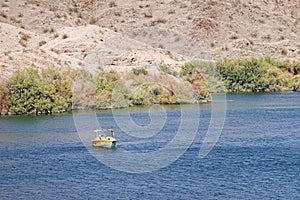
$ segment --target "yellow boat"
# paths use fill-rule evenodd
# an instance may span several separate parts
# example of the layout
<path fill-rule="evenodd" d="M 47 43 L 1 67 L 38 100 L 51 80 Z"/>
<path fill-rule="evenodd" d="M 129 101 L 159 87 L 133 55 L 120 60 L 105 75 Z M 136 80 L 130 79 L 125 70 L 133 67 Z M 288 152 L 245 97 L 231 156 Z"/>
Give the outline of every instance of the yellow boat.
<path fill-rule="evenodd" d="M 110 148 L 114 148 L 116 147 L 116 143 L 117 141 L 115 137 L 114 136 L 114 130 L 112 129 L 96 129 L 98 130 L 94 130 L 95 136 L 95 137 L 92 141 L 92 146 L 95 147 Z M 105 133 L 110 133 L 110 135 L 108 136 L 105 135 Z"/>

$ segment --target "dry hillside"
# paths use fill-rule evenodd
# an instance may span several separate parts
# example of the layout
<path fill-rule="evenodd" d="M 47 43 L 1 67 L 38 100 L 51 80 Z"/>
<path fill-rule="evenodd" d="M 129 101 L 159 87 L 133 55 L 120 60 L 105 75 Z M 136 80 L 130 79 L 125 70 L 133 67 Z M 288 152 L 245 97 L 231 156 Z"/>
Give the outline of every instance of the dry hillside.
<path fill-rule="evenodd" d="M 276 58 L 300 60 L 300 0 L 257 0 L 225 0 L 221 1 L 213 0 L 140 0 L 136 1 L 128 0 L 59 0 L 0 0 L 0 74 L 1 80 L 5 79 L 14 71 L 29 66 L 43 67 L 48 66 L 55 66 L 63 69 L 68 67 L 75 68 L 83 68 L 93 73 L 103 70 L 113 70 L 122 72 L 133 66 L 149 66 L 151 70 L 159 70 L 158 66 L 163 64 L 177 71 L 179 66 L 187 60 L 198 58 L 203 59 L 211 59 L 236 58 L 269 55 Z"/>

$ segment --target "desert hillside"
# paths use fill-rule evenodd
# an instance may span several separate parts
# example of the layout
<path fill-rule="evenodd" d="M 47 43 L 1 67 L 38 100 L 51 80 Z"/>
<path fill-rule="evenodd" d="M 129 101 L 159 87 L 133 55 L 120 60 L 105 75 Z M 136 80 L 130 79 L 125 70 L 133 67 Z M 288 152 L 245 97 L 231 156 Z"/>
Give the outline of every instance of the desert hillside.
<path fill-rule="evenodd" d="M 221 91 L 240 92 L 285 91 L 300 91 L 300 0 L 291 1 L 287 0 L 226 0 L 222 1 L 212 0 L 152 0 L 111 0 L 107 1 L 91 0 L 0 0 L 0 113 L 43 113 L 60 112 L 70 109 L 72 105 L 76 108 L 100 108 L 123 107 L 134 105 L 146 105 L 156 103 L 173 103 L 204 102 L 208 100 L 211 92 Z M 220 74 L 223 81 L 219 80 Z"/>
<path fill-rule="evenodd" d="M 300 59 L 300 1 L 278 0 L 263 1 L 241 0 L 226 0 L 222 1 L 210 0 L 197 1 L 193 0 L 155 0 L 151 1 L 145 0 L 111 0 L 107 1 L 85 0 L 63 0 L 59 1 L 33 0 L 0 0 L 0 73 L 1 79 L 6 78 L 14 71 L 30 66 L 42 67 L 47 66 L 55 66 L 62 69 L 67 67 L 76 68 L 83 68 L 91 72 L 95 72 L 113 68 L 117 71 L 133 66 L 166 64 L 174 69 L 186 61 L 194 58 L 207 59 L 240 58 L 266 55 L 282 59 Z"/>

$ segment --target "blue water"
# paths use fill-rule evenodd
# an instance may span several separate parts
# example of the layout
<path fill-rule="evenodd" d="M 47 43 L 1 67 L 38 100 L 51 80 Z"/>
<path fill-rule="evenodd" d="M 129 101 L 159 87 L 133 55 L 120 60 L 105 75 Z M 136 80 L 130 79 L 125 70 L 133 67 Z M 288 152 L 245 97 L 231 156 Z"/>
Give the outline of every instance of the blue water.
<path fill-rule="evenodd" d="M 199 119 L 201 119 L 197 134 L 187 151 L 174 162 L 160 169 L 145 173 L 132 173 L 116 170 L 102 163 L 90 153 L 81 140 L 75 126 L 72 114 L 66 114 L 46 116 L 8 116 L 0 117 L 0 199 L 300 199 L 300 93 L 278 93 L 274 94 L 227 95 L 227 113 L 222 133 L 216 145 L 208 155 L 202 159 L 197 156 L 210 121 L 210 104 L 201 105 Z M 149 152 L 158 150 L 170 142 L 170 138 L 178 129 L 180 109 L 188 109 L 188 107 L 170 106 L 165 106 L 167 120 L 159 133 L 151 138 L 143 138 L 137 139 L 127 134 L 117 127 L 111 112 L 97 112 L 97 118 L 100 123 L 116 129 L 116 135 L 118 139 L 118 148 L 114 150 L 100 150 L 96 153 L 113 157 L 119 155 L 121 151 L 140 152 Z M 141 125 L 152 124 L 146 107 L 132 109 L 130 115 L 135 123 Z M 121 116 L 125 111 L 114 111 Z"/>

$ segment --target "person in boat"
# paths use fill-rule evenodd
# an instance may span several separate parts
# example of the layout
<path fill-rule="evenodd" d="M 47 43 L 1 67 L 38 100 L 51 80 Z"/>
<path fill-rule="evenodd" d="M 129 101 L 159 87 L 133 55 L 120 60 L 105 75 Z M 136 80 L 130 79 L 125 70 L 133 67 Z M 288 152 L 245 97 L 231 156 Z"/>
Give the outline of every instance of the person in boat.
<path fill-rule="evenodd" d="M 114 130 L 110 130 L 112 138 L 113 136 L 114 138 Z"/>

